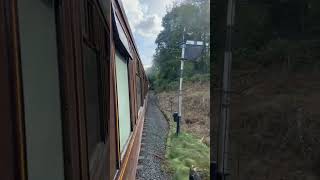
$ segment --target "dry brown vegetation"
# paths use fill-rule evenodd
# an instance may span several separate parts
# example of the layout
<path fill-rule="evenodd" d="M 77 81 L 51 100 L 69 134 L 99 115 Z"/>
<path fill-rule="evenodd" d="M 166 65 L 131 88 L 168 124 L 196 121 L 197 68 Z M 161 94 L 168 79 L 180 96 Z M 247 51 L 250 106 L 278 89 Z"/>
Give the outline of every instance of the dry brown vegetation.
<path fill-rule="evenodd" d="M 209 90 L 210 84 L 208 80 L 204 82 L 196 82 L 192 83 L 187 81 L 183 86 L 183 110 L 182 108 L 183 113 L 183 117 L 182 126 L 181 130 L 187 132 L 196 136 L 202 140 L 205 144 L 209 145 L 210 139 L 210 128 L 209 130 L 210 124 L 209 120 L 210 102 L 210 88 Z M 158 98 L 159 104 L 162 110 L 171 115 L 173 112 L 178 110 L 178 91 L 166 91 L 158 94 Z"/>
<path fill-rule="evenodd" d="M 319 109 L 320 105 L 320 72 L 292 72 L 279 68 L 280 64 L 253 72 L 251 67 L 243 67 L 234 71 L 232 85 L 235 93 L 232 94 L 231 115 L 231 159 L 232 179 L 255 180 L 315 180 L 320 178 L 320 113 Z"/>

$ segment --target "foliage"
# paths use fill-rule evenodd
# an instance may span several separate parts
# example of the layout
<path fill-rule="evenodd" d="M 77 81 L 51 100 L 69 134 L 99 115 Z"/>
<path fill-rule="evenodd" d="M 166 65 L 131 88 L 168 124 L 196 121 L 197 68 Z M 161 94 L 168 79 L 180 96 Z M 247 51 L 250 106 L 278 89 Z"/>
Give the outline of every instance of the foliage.
<path fill-rule="evenodd" d="M 191 77 L 186 79 L 186 81 L 189 81 L 193 83 L 196 82 L 206 82 L 210 80 L 210 74 L 196 74 L 192 76 Z"/>
<path fill-rule="evenodd" d="M 320 69 L 320 64 L 318 60 L 317 60 L 320 55 L 320 53 L 318 50 L 320 41 L 312 41 L 294 40 L 279 39 L 275 40 L 271 40 L 258 50 L 254 50 L 250 48 L 241 48 L 237 49 L 234 53 L 234 60 L 233 65 L 235 68 L 239 68 L 242 66 L 246 66 L 251 65 L 262 68 L 273 67 L 279 70 L 290 72 L 316 71 Z"/>
<path fill-rule="evenodd" d="M 293 72 L 309 69 L 319 69 L 319 64 L 316 59 L 320 56 L 318 52 L 320 32 L 320 23 L 314 20 L 320 18 L 319 7 L 319 1 L 315 0 L 285 1 L 270 1 L 258 0 L 254 2 L 239 6 L 235 18 L 235 45 L 233 53 L 233 65 L 234 69 L 247 66 L 256 65 L 261 68 L 272 66 L 279 67 L 289 72 Z"/>
<path fill-rule="evenodd" d="M 204 180 L 209 179 L 210 155 L 210 148 L 195 137 L 190 134 L 182 132 L 177 137 L 175 132 L 176 124 L 171 121 L 166 117 L 168 120 L 170 125 L 170 129 L 167 141 L 166 156 L 167 170 L 172 172 L 175 180 L 189 180 L 189 171 L 192 166 L 196 168 L 200 171 L 202 175 Z"/>
<path fill-rule="evenodd" d="M 210 38 L 209 26 L 210 21 L 209 10 L 209 0 L 186 0 L 179 4 L 176 3 L 172 8 L 162 19 L 162 25 L 164 28 L 157 37 L 155 42 L 157 46 L 153 61 L 152 73 L 149 75 L 152 87 L 159 90 L 165 90 L 167 85 L 175 81 L 178 81 L 180 73 L 180 63 L 182 36 L 185 27 L 186 31 L 185 40 L 200 40 L 208 43 Z M 196 74 L 203 74 L 209 72 L 209 65 L 210 61 L 209 52 L 204 52 L 204 53 L 197 63 L 187 62 L 185 63 L 184 72 L 184 77 L 190 77 Z"/>

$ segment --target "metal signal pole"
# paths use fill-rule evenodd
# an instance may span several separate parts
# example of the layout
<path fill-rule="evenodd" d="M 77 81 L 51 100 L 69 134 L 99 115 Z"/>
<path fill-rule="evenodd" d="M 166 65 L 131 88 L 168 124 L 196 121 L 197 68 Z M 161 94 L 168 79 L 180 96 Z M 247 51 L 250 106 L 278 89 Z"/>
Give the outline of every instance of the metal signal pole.
<path fill-rule="evenodd" d="M 179 93 L 178 112 L 177 129 L 176 131 L 177 135 L 179 134 L 180 130 L 180 123 L 182 119 L 182 88 L 183 74 L 184 62 L 185 46 L 186 46 L 184 40 L 185 42 L 185 33 L 186 29 L 184 27 L 183 34 L 183 38 L 182 36 L 183 41 L 182 48 L 181 59 L 180 76 Z"/>
<path fill-rule="evenodd" d="M 226 45 L 225 46 L 224 66 L 223 71 L 222 93 L 221 110 L 219 126 L 218 153 L 217 163 L 218 167 L 218 180 L 226 180 L 230 172 L 228 168 L 229 152 L 229 122 L 230 118 L 229 114 L 230 108 L 230 93 L 231 75 L 232 53 L 232 29 L 234 24 L 235 4 L 235 0 L 228 0 L 227 17 Z"/>

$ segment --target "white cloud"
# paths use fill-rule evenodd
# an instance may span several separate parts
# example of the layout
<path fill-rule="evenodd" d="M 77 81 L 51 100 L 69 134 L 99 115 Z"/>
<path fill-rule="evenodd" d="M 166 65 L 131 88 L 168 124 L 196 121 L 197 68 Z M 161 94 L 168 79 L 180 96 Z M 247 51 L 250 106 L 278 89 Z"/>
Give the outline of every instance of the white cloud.
<path fill-rule="evenodd" d="M 159 34 L 162 29 L 161 21 L 162 19 L 163 18 L 159 16 L 163 16 L 163 12 L 165 12 L 165 3 L 166 3 L 173 0 L 165 0 L 162 4 L 162 1 L 159 1 L 160 2 L 154 4 L 153 2 L 142 1 L 142 3 L 138 0 L 123 0 L 123 3 L 125 11 L 129 20 L 130 25 L 133 32 L 145 37 L 152 37 L 154 42 L 155 37 Z M 157 8 L 161 10 L 162 14 L 157 11 L 153 10 Z M 158 5 L 161 4 L 161 6 Z"/>
<path fill-rule="evenodd" d="M 141 4 L 140 4 L 139 0 L 122 0 L 123 4 L 127 17 L 128 17 L 130 26 L 133 32 L 135 32 L 135 27 L 143 20 L 144 16 L 144 15 Z"/>
<path fill-rule="evenodd" d="M 163 16 L 165 15 L 167 6 L 173 5 L 171 4 L 176 1 L 177 2 L 181 0 L 142 0 L 140 1 L 144 4 L 148 4 L 149 5 L 149 9 L 151 13 L 152 12 L 156 14 L 157 14 L 162 17 Z"/>
<path fill-rule="evenodd" d="M 163 28 L 161 22 L 163 17 L 166 13 L 167 7 L 171 5 L 175 1 L 182 1 L 180 0 L 121 0 L 125 11 L 128 18 L 131 29 L 135 38 L 141 44 L 137 44 L 139 49 L 140 55 L 145 67 L 151 66 L 154 52 L 156 47 L 155 43 L 154 43 L 157 36 Z"/>
<path fill-rule="evenodd" d="M 143 64 L 145 70 L 146 69 L 153 67 L 152 66 L 152 64 Z"/>
<path fill-rule="evenodd" d="M 163 28 L 161 25 L 161 19 L 160 17 L 156 15 L 151 15 L 153 16 L 148 16 L 143 19 L 145 20 L 140 21 L 140 22 L 136 27 L 137 33 L 138 33 L 142 36 L 147 37 L 151 37 L 155 38 Z"/>

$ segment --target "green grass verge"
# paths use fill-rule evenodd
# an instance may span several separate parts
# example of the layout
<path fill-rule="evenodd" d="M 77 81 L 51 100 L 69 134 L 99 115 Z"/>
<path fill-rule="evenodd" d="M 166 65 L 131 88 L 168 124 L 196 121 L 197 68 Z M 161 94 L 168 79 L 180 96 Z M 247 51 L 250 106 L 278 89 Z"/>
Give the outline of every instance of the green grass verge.
<path fill-rule="evenodd" d="M 203 175 L 203 179 L 209 179 L 210 157 L 210 150 L 208 146 L 201 142 L 199 138 L 197 138 L 190 134 L 182 132 L 177 137 L 176 132 L 176 123 L 175 123 L 165 115 L 170 124 L 170 128 L 167 139 L 166 148 L 166 164 L 164 168 L 168 171 L 173 174 L 173 179 L 178 180 L 189 180 L 189 171 L 191 166 L 195 167 L 199 170 L 201 170 L 201 174 Z"/>

